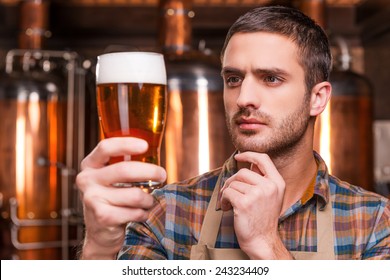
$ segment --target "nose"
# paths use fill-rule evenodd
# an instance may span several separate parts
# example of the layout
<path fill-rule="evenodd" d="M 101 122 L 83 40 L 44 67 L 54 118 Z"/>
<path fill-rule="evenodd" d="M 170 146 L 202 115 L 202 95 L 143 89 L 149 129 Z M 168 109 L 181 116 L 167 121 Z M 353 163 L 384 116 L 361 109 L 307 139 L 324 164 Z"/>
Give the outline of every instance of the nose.
<path fill-rule="evenodd" d="M 258 109 L 260 106 L 261 102 L 260 97 L 258 93 L 258 89 L 256 85 L 256 81 L 253 77 L 249 76 L 247 76 L 242 82 L 241 86 L 240 87 L 240 92 L 236 102 L 237 102 L 237 106 L 241 108 L 249 107 L 253 107 L 254 109 Z"/>

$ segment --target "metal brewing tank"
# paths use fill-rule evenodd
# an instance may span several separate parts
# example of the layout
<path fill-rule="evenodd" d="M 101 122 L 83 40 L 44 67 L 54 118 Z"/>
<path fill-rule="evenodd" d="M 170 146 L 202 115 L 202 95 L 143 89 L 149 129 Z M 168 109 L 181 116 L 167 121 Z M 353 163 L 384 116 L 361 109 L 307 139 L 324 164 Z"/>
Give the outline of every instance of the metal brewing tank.
<path fill-rule="evenodd" d="M 221 166 L 234 150 L 226 127 L 223 97 L 223 83 L 220 73 L 220 63 L 216 57 L 205 50 L 191 50 L 191 18 L 195 16 L 192 7 L 192 1 L 160 0 L 161 26 L 160 40 L 165 54 L 168 80 L 168 106 L 167 123 L 162 148 L 162 164 L 166 167 L 168 175 L 168 183 L 183 180 L 197 175 Z"/>
<path fill-rule="evenodd" d="M 34 248 L 38 242 L 59 240 L 61 235 L 60 229 L 48 226 L 39 227 L 34 221 L 41 220 L 54 220 L 60 216 L 60 195 L 61 175 L 60 170 L 57 166 L 49 163 L 65 162 L 65 154 L 64 149 L 66 137 L 64 133 L 66 126 L 66 97 L 59 79 L 49 73 L 33 71 L 15 72 L 5 74 L 0 81 L 0 109 L 2 138 L 0 143 L 2 162 L 0 166 L 0 186 L 3 199 L 1 215 L 3 219 L 13 223 L 2 224 L 12 228 L 2 230 L 3 235 L 10 233 L 7 244 L 1 244 L 9 252 L 1 251 L 4 258 L 11 258 L 32 259 L 41 258 L 45 259 L 60 258 L 61 252 L 45 249 L 39 251 L 23 250 L 16 253 L 16 249 Z M 32 225 L 28 227 L 23 226 L 23 220 Z M 6 242 L 3 238 L 2 242 Z"/>
<path fill-rule="evenodd" d="M 167 65 L 169 106 L 165 139 L 166 166 L 169 180 L 174 181 L 186 179 L 218 167 L 222 165 L 229 155 L 234 151 L 226 128 L 225 121 L 223 97 L 223 88 L 219 68 L 205 61 L 206 57 L 192 54 L 168 61 Z"/>
<path fill-rule="evenodd" d="M 339 58 L 339 61 L 335 61 L 333 70 L 330 76 L 330 81 L 333 87 L 332 96 L 325 111 L 317 118 L 315 127 L 314 138 L 314 149 L 320 153 L 327 163 L 330 173 L 344 180 L 372 191 L 373 187 L 373 136 L 372 127 L 373 123 L 372 102 L 372 88 L 370 83 L 366 77 L 354 72 L 350 68 L 351 57 L 345 41 L 340 38 L 334 38 L 336 47 L 339 51 L 340 55 L 334 56 Z M 305 13 L 318 23 L 322 28 L 326 29 L 326 0 L 303 0 L 298 2 L 298 7 Z"/>
<path fill-rule="evenodd" d="M 373 90 L 370 82 L 366 77 L 355 72 L 350 69 L 350 62 L 351 58 L 346 43 L 339 38 L 337 41 L 341 51 L 339 56 L 340 60 L 338 64 L 331 72 L 330 80 L 333 88 L 330 104 L 330 131 L 331 135 L 330 148 L 330 154 L 332 173 L 336 176 L 353 184 L 361 186 L 369 190 L 373 191 L 374 182 L 373 175 L 374 171 L 373 164 Z"/>
<path fill-rule="evenodd" d="M 82 88 L 84 75 L 80 73 L 76 76 L 78 55 L 74 53 L 58 51 L 30 50 L 10 50 L 7 55 L 7 67 L 0 79 L 0 131 L 2 132 L 0 142 L 0 155 L 3 160 L 0 164 L 0 241 L 2 249 L 0 254 L 2 259 L 68 259 L 71 251 L 70 247 L 76 245 L 82 237 L 82 226 L 77 194 L 72 186 L 77 169 L 77 165 L 83 154 L 83 126 L 84 118 L 82 108 L 84 94 Z M 12 66 L 21 59 L 24 60 L 22 70 Z M 61 71 L 52 69 L 48 66 L 52 63 L 62 67 Z M 31 61 L 42 62 L 31 66 Z"/>
<path fill-rule="evenodd" d="M 68 259 L 71 246 L 77 244 L 82 234 L 82 224 L 76 218 L 75 208 L 77 196 L 71 185 L 82 153 L 84 116 L 82 111 L 83 97 L 84 74 L 79 65 L 78 54 L 70 52 L 41 50 L 41 44 L 47 25 L 48 1 L 21 1 L 21 33 L 19 37 L 20 49 L 10 50 L 6 56 L 6 70 L 0 74 L 0 159 L 0 239 L 0 259 Z"/>

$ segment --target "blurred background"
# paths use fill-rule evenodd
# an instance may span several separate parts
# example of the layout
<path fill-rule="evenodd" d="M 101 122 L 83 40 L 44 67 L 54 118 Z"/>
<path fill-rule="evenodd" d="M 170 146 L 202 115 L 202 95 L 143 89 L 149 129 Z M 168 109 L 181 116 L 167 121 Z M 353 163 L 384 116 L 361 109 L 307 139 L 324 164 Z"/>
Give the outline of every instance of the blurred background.
<path fill-rule="evenodd" d="M 344 180 L 389 197 L 390 192 L 390 97 L 388 83 L 390 79 L 390 1 L 384 0 L 129 0 L 0 0 L 0 252 L 1 259 L 74 259 L 83 234 L 82 210 L 74 182 L 82 160 L 99 141 L 100 135 L 95 96 L 95 68 L 97 55 L 108 52 L 135 50 L 156 51 L 164 53 L 167 67 L 169 104 L 166 131 L 162 146 L 162 164 L 168 171 L 168 183 L 188 178 L 220 166 L 233 151 L 225 126 L 219 56 L 228 28 L 242 14 L 255 7 L 275 4 L 296 7 L 315 19 L 329 34 L 335 63 L 331 78 L 335 92 L 327 110 L 316 123 L 315 148 L 328 163 L 331 173 Z"/>

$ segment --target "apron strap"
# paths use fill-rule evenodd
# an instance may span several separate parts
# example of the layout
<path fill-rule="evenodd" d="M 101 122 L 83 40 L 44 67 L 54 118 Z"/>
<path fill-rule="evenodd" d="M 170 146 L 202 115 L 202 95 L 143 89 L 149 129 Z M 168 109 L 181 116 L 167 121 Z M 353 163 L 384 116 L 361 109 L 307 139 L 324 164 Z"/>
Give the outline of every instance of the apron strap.
<path fill-rule="evenodd" d="M 317 214 L 317 251 L 326 254 L 331 259 L 335 259 L 334 248 L 334 226 L 332 208 L 332 202 L 329 194 L 329 202 L 325 205 L 323 209 L 320 209 L 320 204 L 317 198 L 317 202 L 316 212 Z"/>
<path fill-rule="evenodd" d="M 223 212 L 222 210 L 215 210 L 218 198 L 219 191 L 221 187 L 220 185 L 222 178 L 220 174 L 217 181 L 215 186 L 204 218 L 198 243 L 207 245 L 210 248 L 214 248 L 218 234 L 222 218 Z"/>

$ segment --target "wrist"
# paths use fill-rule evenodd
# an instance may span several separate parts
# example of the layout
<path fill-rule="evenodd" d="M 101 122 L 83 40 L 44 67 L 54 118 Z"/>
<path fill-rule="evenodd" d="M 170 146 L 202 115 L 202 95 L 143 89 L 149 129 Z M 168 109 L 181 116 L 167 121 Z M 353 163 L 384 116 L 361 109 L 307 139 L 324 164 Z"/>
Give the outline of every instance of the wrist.
<path fill-rule="evenodd" d="M 247 246 L 243 250 L 248 256 L 252 260 L 290 260 L 294 259 L 283 243 L 279 237 L 271 239 L 263 239 L 253 242 L 251 246 Z"/>
<path fill-rule="evenodd" d="M 120 249 L 120 246 L 109 246 L 111 247 L 102 246 L 86 238 L 83 244 L 81 253 L 79 257 L 80 260 L 115 260 Z"/>

